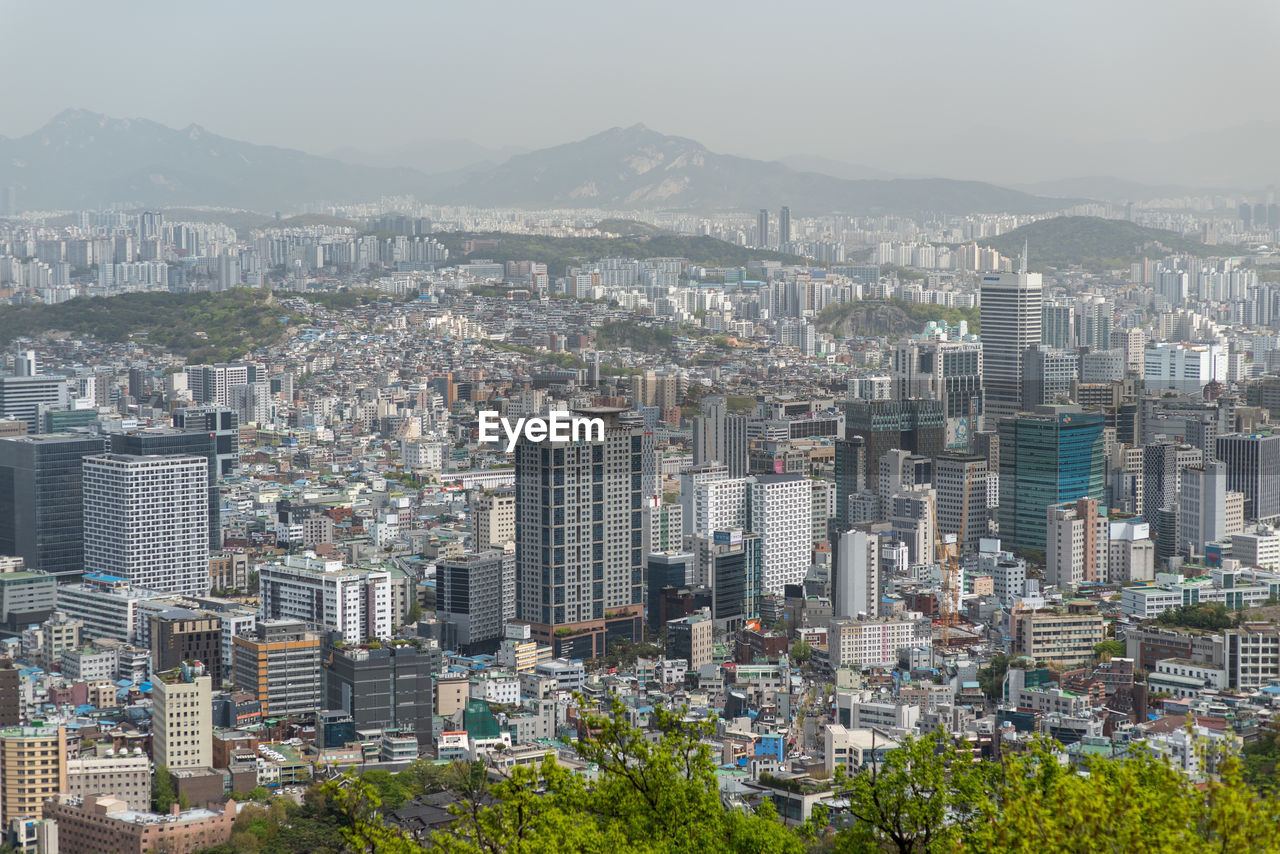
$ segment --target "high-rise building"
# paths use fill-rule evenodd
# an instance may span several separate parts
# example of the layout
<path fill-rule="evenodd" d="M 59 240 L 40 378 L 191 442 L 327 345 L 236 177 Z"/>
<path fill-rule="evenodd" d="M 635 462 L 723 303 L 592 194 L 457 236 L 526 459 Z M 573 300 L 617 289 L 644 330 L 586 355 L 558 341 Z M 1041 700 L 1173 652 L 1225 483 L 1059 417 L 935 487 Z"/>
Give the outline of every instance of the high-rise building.
<path fill-rule="evenodd" d="M 690 507 L 686 508 L 684 521 L 690 533 L 697 536 L 711 536 L 713 532 L 748 528 L 749 478 L 726 478 L 711 480 L 697 480 L 691 483 L 692 499 Z"/>
<path fill-rule="evenodd" d="M 1069 401 L 1073 382 L 1079 379 L 1080 356 L 1075 351 L 1055 350 L 1040 345 L 1027 349 L 1023 354 L 1022 393 L 1021 398 L 1023 408 L 1030 410 L 1037 406 Z"/>
<path fill-rule="evenodd" d="M 832 603 L 834 616 L 838 618 L 855 618 L 863 615 L 873 618 L 880 616 L 881 581 L 879 556 L 880 544 L 878 535 L 856 530 L 845 530 L 833 536 L 832 575 Z"/>
<path fill-rule="evenodd" d="M 325 709 L 343 711 L 350 715 L 356 729 L 412 729 L 422 747 L 434 743 L 432 728 L 433 702 L 433 677 L 440 664 L 440 653 L 422 644 L 409 643 L 374 649 L 363 647 L 331 647 L 324 659 Z"/>
<path fill-rule="evenodd" d="M 1188 394 L 1199 394 L 1209 382 L 1225 383 L 1227 376 L 1228 353 L 1219 345 L 1189 345 L 1158 342 L 1144 348 L 1144 381 L 1148 390 L 1171 389 Z"/>
<path fill-rule="evenodd" d="M 643 579 L 642 512 L 643 430 L 620 422 L 621 408 L 601 407 L 577 411 L 580 417 L 602 419 L 605 438 L 572 442 L 532 442 L 525 435 L 515 449 L 517 518 L 517 617 L 531 624 L 534 639 L 553 646 L 553 655 L 588 659 L 604 654 L 608 640 L 619 637 L 636 640 L 643 638 Z"/>
<path fill-rule="evenodd" d="M 156 763 L 171 770 L 212 767 L 212 702 L 211 679 L 200 666 L 185 663 L 176 668 L 156 673 L 153 682 L 152 712 L 153 718 L 153 755 Z"/>
<path fill-rule="evenodd" d="M 214 435 L 218 477 L 226 477 L 232 475 L 238 466 L 239 444 L 239 421 L 237 413 L 233 410 L 214 406 L 189 407 L 175 411 L 173 417 L 174 426 L 185 431 L 203 431 Z"/>
<path fill-rule="evenodd" d="M 320 636 L 308 630 L 306 624 L 297 620 L 265 620 L 260 623 L 256 637 L 233 637 L 233 680 L 239 688 L 253 695 L 261 703 L 263 716 L 274 716 L 314 714 L 319 709 L 322 693 L 321 655 L 322 643 Z"/>
<path fill-rule="evenodd" d="M 105 454 L 84 458 L 84 570 L 126 579 L 153 590 L 203 596 L 209 589 L 208 461 L 206 457 Z"/>
<path fill-rule="evenodd" d="M 66 765 L 67 755 L 66 729 L 60 725 L 33 725 L 8 728 L 0 731 L 0 820 L 7 829 L 14 819 L 38 820 L 42 818 L 45 800 L 67 789 Z"/>
<path fill-rule="evenodd" d="M 765 249 L 769 248 L 769 213 L 767 209 L 760 209 L 757 217 L 756 234 L 756 244 L 757 248 Z"/>
<path fill-rule="evenodd" d="M 934 457 L 942 453 L 945 447 L 946 424 L 942 401 L 935 399 L 913 399 L 899 400 L 851 400 L 846 403 L 846 438 L 859 437 L 864 441 L 866 464 L 876 466 L 886 452 L 893 449 L 899 449 L 923 456 Z M 878 484 L 870 483 L 869 488 L 878 489 Z"/>
<path fill-rule="evenodd" d="M 1226 516 L 1227 472 L 1226 464 L 1216 460 L 1208 460 L 1200 467 L 1189 467 L 1182 472 L 1179 496 L 1178 538 L 1180 551 L 1187 555 L 1203 556 L 1206 543 L 1222 540 L 1227 535 Z"/>
<path fill-rule="evenodd" d="M 156 672 L 169 671 L 179 667 L 185 662 L 200 662 L 214 687 L 221 689 L 223 677 L 223 628 L 221 619 L 211 612 L 199 613 L 183 608 L 175 608 L 150 614 L 150 634 L 152 666 Z"/>
<path fill-rule="evenodd" d="M 646 620 L 651 632 L 656 633 L 665 623 L 661 610 L 662 590 L 669 588 L 682 588 L 689 583 L 695 569 L 695 554 L 688 552 L 652 552 L 646 555 L 646 584 L 647 588 L 646 613 Z"/>
<path fill-rule="evenodd" d="M 1042 335 L 1043 282 L 1040 274 L 1026 272 L 1026 256 L 1024 251 L 1021 268 L 1017 273 L 983 274 L 980 289 L 983 372 L 986 411 L 989 417 L 998 418 L 1014 414 L 1025 408 L 1022 398 L 1023 356 L 1027 348 L 1040 343 Z"/>
<path fill-rule="evenodd" d="M 701 400 L 701 415 L 694 419 L 693 448 L 695 466 L 702 466 L 713 462 L 725 465 L 732 477 L 746 476 L 748 469 L 748 459 L 747 416 L 729 414 L 725 397 L 713 396 Z"/>
<path fill-rule="evenodd" d="M 231 390 L 235 387 L 253 384 L 266 379 L 265 373 L 260 366 L 248 362 L 197 366 L 189 366 L 184 369 L 188 379 L 188 387 L 196 404 L 201 406 L 232 407 Z"/>
<path fill-rule="evenodd" d="M 113 434 L 111 438 L 111 451 L 116 454 L 144 456 L 202 456 L 208 460 L 208 491 L 209 546 L 212 551 L 221 547 L 221 520 L 218 481 L 220 476 L 216 437 L 213 433 L 197 429 L 188 430 L 173 428 L 156 427 Z"/>
<path fill-rule="evenodd" d="M 835 446 L 835 517 L 838 524 L 845 525 L 850 521 L 849 506 L 849 498 L 867 488 L 867 462 L 865 452 L 865 441 L 861 436 L 837 439 Z"/>
<path fill-rule="evenodd" d="M 318 628 L 342 633 L 344 642 L 355 645 L 371 638 L 383 640 L 391 637 L 394 620 L 390 574 L 387 570 L 348 568 L 341 561 L 317 558 L 313 553 L 286 556 L 282 563 L 259 566 L 260 601 L 263 618 L 270 620 L 297 620 Z"/>
<path fill-rule="evenodd" d="M 472 655 L 495 652 L 504 636 L 503 627 L 516 618 L 516 562 L 514 554 L 497 548 L 485 551 L 437 560 L 437 617 L 448 626 L 444 646 Z"/>
<path fill-rule="evenodd" d="M 892 352 L 892 369 L 899 396 L 906 398 L 935 399 L 941 401 L 946 424 L 946 447 L 968 450 L 972 435 L 977 430 L 984 412 L 982 344 L 975 340 L 941 340 L 935 337 L 920 336 L 901 343 Z"/>
<path fill-rule="evenodd" d="M 1074 590 L 1084 583 L 1100 583 L 1108 580 L 1109 538 L 1109 521 L 1105 514 L 1100 514 L 1098 501 L 1091 498 L 1082 498 L 1075 501 L 1051 506 L 1047 509 L 1046 526 L 1046 583 L 1064 589 Z"/>
<path fill-rule="evenodd" d="M 1058 349 L 1068 349 L 1076 346 L 1075 316 L 1075 306 L 1068 302 L 1045 301 L 1042 308 L 1042 331 L 1040 343 L 1049 348 Z"/>
<path fill-rule="evenodd" d="M 1081 412 L 1078 406 L 1039 407 L 1037 413 L 1004 419 L 999 423 L 1000 461 L 999 529 L 1001 538 L 1008 546 L 1045 550 L 1046 514 L 1050 506 L 1082 498 L 1104 499 L 1105 495 L 1105 462 L 1103 436 L 1104 414 Z"/>
<path fill-rule="evenodd" d="M 787 247 L 792 241 L 792 228 L 790 207 L 786 206 L 782 206 L 780 210 L 778 222 L 778 227 L 779 249 L 783 251 L 787 251 Z"/>
<path fill-rule="evenodd" d="M 0 438 L 0 554 L 23 557 L 27 569 L 47 572 L 67 580 L 84 572 L 83 459 L 109 450 L 107 440 L 102 437 L 61 434 Z"/>
<path fill-rule="evenodd" d="M 943 454 L 933 462 L 933 483 L 936 490 L 938 526 L 940 535 L 957 535 L 961 548 L 976 549 L 981 539 L 989 535 L 989 512 L 987 490 L 987 460 L 981 456 L 965 454 Z"/>
<path fill-rule="evenodd" d="M 482 551 L 493 548 L 504 549 L 515 544 L 515 490 L 505 489 L 476 491 L 471 498 L 474 533 L 473 550 Z"/>
<path fill-rule="evenodd" d="M 1161 510 L 1177 506 L 1179 486 L 1179 470 L 1177 462 L 1177 445 L 1172 442 L 1157 442 L 1142 446 L 1143 472 L 1142 516 L 1149 525 L 1157 524 L 1157 513 Z"/>
<path fill-rule="evenodd" d="M 782 593 L 786 584 L 800 584 L 807 574 L 811 561 L 812 539 L 812 511 L 811 482 L 803 476 L 794 474 L 757 475 L 749 479 L 749 530 L 761 537 L 764 569 L 761 588 L 763 593 Z"/>
<path fill-rule="evenodd" d="M 0 416 L 22 420 L 27 424 L 29 433 L 41 433 L 40 414 L 43 409 L 66 409 L 69 405 L 69 395 L 67 379 L 61 376 L 42 376 L 0 376 Z"/>
<path fill-rule="evenodd" d="M 1268 522 L 1280 517 L 1280 434 L 1225 434 L 1216 438 L 1216 457 L 1226 464 L 1228 490 L 1239 492 L 1244 494 L 1244 512 L 1247 519 Z"/>

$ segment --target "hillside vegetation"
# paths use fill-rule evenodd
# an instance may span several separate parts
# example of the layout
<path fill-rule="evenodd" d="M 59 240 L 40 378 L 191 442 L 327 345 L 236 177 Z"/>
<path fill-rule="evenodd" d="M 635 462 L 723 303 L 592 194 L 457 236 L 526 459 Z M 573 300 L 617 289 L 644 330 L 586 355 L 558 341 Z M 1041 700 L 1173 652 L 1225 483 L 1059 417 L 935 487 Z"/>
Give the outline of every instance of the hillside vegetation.
<path fill-rule="evenodd" d="M 559 276 L 569 267 L 608 257 L 640 259 L 656 257 L 678 257 L 703 266 L 743 267 L 756 260 L 773 260 L 788 264 L 804 264 L 804 258 L 781 253 L 749 249 L 705 236 L 692 237 L 661 233 L 650 236 L 615 238 L 578 237 L 566 238 L 498 233 L 438 233 L 433 236 L 449 249 L 451 262 L 460 263 L 481 259 L 501 262 L 527 260 L 548 264 L 548 275 Z M 463 252 L 462 243 L 468 239 L 493 240 L 497 245 L 468 254 Z"/>
<path fill-rule="evenodd" d="M 270 291 L 239 288 L 214 294 L 175 294 L 164 292 L 127 294 L 108 298 L 79 298 L 54 305 L 34 305 L 0 308 L 0 346 L 20 337 L 60 331 L 93 338 L 106 343 L 119 343 L 135 337 L 166 349 L 195 363 L 233 360 L 258 347 L 278 343 L 286 336 L 288 325 Z"/>
<path fill-rule="evenodd" d="M 905 302 L 900 300 L 874 301 L 867 300 L 829 305 L 816 318 L 816 329 L 841 337 L 866 336 L 870 337 L 883 336 L 894 337 L 921 331 L 927 321 L 947 322 L 950 326 L 966 319 L 970 334 L 977 334 L 980 329 L 978 309 L 954 308 L 934 304 Z"/>
<path fill-rule="evenodd" d="M 1146 257 L 1159 257 L 1173 252 L 1203 256 L 1231 254 L 1231 246 L 1209 246 L 1170 231 L 1143 227 L 1127 221 L 1077 216 L 1052 218 L 1031 223 L 999 236 L 980 240 L 981 245 L 992 247 L 1007 257 L 1016 258 L 1021 254 L 1025 243 L 1029 249 L 1031 271 L 1043 271 L 1050 268 L 1059 269 L 1076 265 L 1092 270 L 1125 269 L 1133 262 Z"/>

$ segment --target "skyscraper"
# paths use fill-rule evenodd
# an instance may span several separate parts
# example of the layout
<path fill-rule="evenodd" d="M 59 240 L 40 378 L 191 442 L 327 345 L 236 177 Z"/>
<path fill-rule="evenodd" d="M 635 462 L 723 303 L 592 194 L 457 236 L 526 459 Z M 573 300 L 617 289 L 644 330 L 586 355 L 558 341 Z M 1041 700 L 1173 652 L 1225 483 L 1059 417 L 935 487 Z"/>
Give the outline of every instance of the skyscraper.
<path fill-rule="evenodd" d="M 880 600 L 881 590 L 879 556 L 879 539 L 877 535 L 855 530 L 846 530 L 833 537 L 832 576 L 832 595 L 833 615 L 838 618 L 844 617 L 849 618 L 865 615 L 872 618 L 880 616 Z"/>
<path fill-rule="evenodd" d="M 1044 550 L 1046 546 L 1046 519 L 1049 506 L 1081 498 L 1103 499 L 1105 495 L 1104 414 L 1080 412 L 1079 407 L 1063 406 L 1038 408 L 1037 413 L 1004 419 L 999 424 L 1000 450 L 1000 536 L 1007 546 Z"/>
<path fill-rule="evenodd" d="M 106 438 L 65 434 L 0 438 L 0 554 L 23 557 L 27 568 L 65 577 L 77 577 L 84 569 L 84 550 L 82 472 L 84 458 L 105 452 L 109 447 Z"/>
<path fill-rule="evenodd" d="M 761 588 L 763 593 L 782 593 L 785 585 L 801 583 L 809 569 L 812 545 L 812 510 L 811 481 L 798 474 L 767 474 L 750 477 L 749 506 L 749 529 L 762 538 L 764 568 Z"/>
<path fill-rule="evenodd" d="M 865 454 L 865 440 L 858 436 L 838 439 L 835 446 L 835 519 L 842 525 L 849 521 L 849 497 L 866 489 L 867 475 L 867 462 Z"/>
<path fill-rule="evenodd" d="M 786 251 L 786 247 L 791 243 L 792 239 L 791 213 L 788 206 L 782 206 L 779 214 L 778 227 L 779 247 L 782 251 Z"/>
<path fill-rule="evenodd" d="M 768 225 L 769 217 L 768 209 L 760 209 L 757 218 L 757 248 L 769 248 L 769 229 Z"/>
<path fill-rule="evenodd" d="M 131 580 L 136 585 L 156 590 L 203 596 L 210 588 L 208 516 L 208 458 L 192 456 L 142 456 L 119 454 L 105 454 L 84 459 L 84 570 Z"/>
<path fill-rule="evenodd" d="M 851 400 L 846 403 L 847 415 L 845 433 L 847 438 L 860 437 L 865 444 L 865 459 L 868 466 L 876 466 L 888 450 L 900 449 L 932 458 L 943 452 L 945 444 L 946 426 L 942 401 L 935 399 L 907 399 L 902 400 Z M 874 490 L 876 484 L 868 484 Z"/>
<path fill-rule="evenodd" d="M 748 473 L 748 461 L 747 416 L 729 414 L 725 397 L 714 396 L 703 399 L 700 404 L 701 415 L 694 419 L 694 465 L 699 466 L 712 462 L 718 462 L 728 467 L 730 477 L 742 477 Z"/>
<path fill-rule="evenodd" d="M 1026 271 L 1026 254 L 1025 249 L 1019 272 L 983 274 L 981 284 L 981 333 L 986 411 L 989 417 L 997 418 L 1013 414 L 1025 408 L 1022 398 L 1022 362 L 1024 351 L 1029 347 L 1040 344 L 1042 335 L 1043 284 L 1041 275 Z"/>
<path fill-rule="evenodd" d="M 1217 460 L 1208 460 L 1200 467 L 1190 467 L 1182 472 L 1179 499 L 1179 550 L 1186 554 L 1203 555 L 1205 543 L 1219 541 L 1226 536 L 1227 465 Z"/>
<path fill-rule="evenodd" d="M 1268 522 L 1280 516 L 1280 434 L 1228 434 L 1218 436 L 1216 440 L 1217 458 L 1225 463 L 1227 468 L 1227 489 L 1243 493 L 1245 518 Z"/>
<path fill-rule="evenodd" d="M 981 538 L 988 536 L 987 461 L 983 456 L 963 454 L 944 454 L 935 459 L 933 469 L 933 482 L 937 492 L 937 511 L 939 534 L 956 534 L 962 547 L 976 551 Z"/>
<path fill-rule="evenodd" d="M 946 448 L 968 450 L 972 435 L 977 431 L 983 411 L 983 381 L 982 344 L 975 340 L 941 340 L 919 336 L 900 343 L 891 353 L 891 365 L 899 396 L 906 398 L 933 398 L 941 400 L 946 422 Z"/>
<path fill-rule="evenodd" d="M 440 560 L 437 566 L 437 616 L 452 629 L 444 644 L 449 649 L 460 649 L 467 654 L 494 653 L 503 638 L 503 627 L 515 619 L 515 556 L 499 548 Z"/>
<path fill-rule="evenodd" d="M 599 418 L 605 423 L 604 438 L 569 442 L 533 442 L 525 435 L 515 448 L 516 490 L 517 618 L 531 623 L 534 639 L 553 646 L 553 655 L 592 659 L 605 653 L 607 641 L 617 638 L 639 640 L 643 637 L 642 458 L 642 429 L 620 423 L 619 416 L 627 410 L 611 407 L 578 410 L 580 417 Z"/>
<path fill-rule="evenodd" d="M 184 429 L 158 427 L 113 434 L 111 438 L 111 451 L 116 454 L 174 456 L 202 456 L 208 461 L 208 491 L 209 546 L 212 551 L 221 547 L 221 537 L 220 497 L 217 483 L 219 476 L 219 459 L 217 451 L 217 438 L 214 433 L 199 429 Z"/>

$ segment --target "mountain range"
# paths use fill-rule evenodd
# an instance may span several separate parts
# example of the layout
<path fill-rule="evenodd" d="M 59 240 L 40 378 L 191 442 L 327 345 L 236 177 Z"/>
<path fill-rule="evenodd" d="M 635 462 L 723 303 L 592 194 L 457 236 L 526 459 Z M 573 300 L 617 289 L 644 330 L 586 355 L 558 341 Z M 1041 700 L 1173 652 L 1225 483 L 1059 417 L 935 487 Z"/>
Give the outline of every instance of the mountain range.
<path fill-rule="evenodd" d="M 319 201 L 340 203 L 371 200 L 384 195 L 411 195 L 425 202 L 539 208 L 673 209 L 695 211 L 751 210 L 789 205 L 799 213 L 1038 213 L 1062 208 L 1067 202 L 981 182 L 930 178 L 850 178 L 791 168 L 787 164 L 714 153 L 693 140 L 661 134 L 642 125 L 608 130 L 579 141 L 525 153 L 479 147 L 464 140 L 390 150 L 380 155 L 338 152 L 354 162 L 225 138 L 194 125 L 178 130 L 148 120 L 112 118 L 82 110 L 68 110 L 34 133 L 12 139 L 0 138 L 0 186 L 15 186 L 20 208 L 28 210 L 87 208 L 116 204 L 147 206 L 212 206 L 274 211 Z M 821 167 L 812 157 L 797 162 Z"/>

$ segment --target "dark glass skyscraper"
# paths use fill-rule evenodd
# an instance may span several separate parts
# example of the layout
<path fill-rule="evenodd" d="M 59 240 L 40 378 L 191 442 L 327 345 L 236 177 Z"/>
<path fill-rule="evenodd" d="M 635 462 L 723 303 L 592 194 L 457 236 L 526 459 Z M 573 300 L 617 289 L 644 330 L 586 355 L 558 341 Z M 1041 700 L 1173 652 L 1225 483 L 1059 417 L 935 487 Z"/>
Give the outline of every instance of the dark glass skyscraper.
<path fill-rule="evenodd" d="M 83 435 L 59 434 L 0 438 L 0 554 L 22 556 L 28 569 L 39 570 L 65 577 L 75 577 L 84 571 L 82 463 L 86 456 L 101 454 L 109 450 L 106 438 Z"/>
<path fill-rule="evenodd" d="M 1049 506 L 1086 497 L 1101 500 L 1105 498 L 1105 464 L 1103 438 L 1104 414 L 1081 412 L 1078 407 L 1042 407 L 1034 414 L 1004 419 L 999 423 L 1000 451 L 1000 536 L 1007 546 L 1044 550 L 1046 546 L 1047 511 Z"/>

